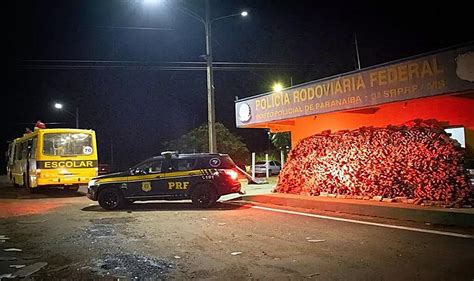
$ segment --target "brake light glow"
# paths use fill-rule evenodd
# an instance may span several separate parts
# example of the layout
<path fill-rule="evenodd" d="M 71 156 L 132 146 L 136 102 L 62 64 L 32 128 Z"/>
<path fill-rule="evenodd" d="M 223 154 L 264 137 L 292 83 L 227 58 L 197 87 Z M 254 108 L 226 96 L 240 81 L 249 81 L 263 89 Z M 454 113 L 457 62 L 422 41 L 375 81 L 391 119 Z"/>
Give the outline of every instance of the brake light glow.
<path fill-rule="evenodd" d="M 234 181 L 238 179 L 238 173 L 234 170 L 230 169 L 226 169 L 225 172 L 227 175 L 231 177 L 231 179 L 235 180 Z"/>

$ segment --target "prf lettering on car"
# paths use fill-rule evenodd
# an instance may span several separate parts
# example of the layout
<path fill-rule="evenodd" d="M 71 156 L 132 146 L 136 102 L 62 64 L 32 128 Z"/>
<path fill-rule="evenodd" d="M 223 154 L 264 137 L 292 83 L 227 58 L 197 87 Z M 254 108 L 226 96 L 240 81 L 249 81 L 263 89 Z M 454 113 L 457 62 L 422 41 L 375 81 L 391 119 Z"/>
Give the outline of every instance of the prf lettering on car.
<path fill-rule="evenodd" d="M 189 182 L 187 181 L 185 182 L 168 182 L 168 189 L 174 189 L 179 190 L 188 189 Z"/>

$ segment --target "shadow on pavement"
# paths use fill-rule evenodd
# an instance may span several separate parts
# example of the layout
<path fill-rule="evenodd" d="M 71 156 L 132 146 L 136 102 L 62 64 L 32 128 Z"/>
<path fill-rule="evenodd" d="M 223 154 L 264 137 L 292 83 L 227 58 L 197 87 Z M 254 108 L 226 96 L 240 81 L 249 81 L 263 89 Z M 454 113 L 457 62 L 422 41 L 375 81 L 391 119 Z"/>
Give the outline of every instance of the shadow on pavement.
<path fill-rule="evenodd" d="M 110 211 L 104 209 L 98 205 L 91 206 L 85 207 L 80 210 L 90 212 L 138 212 L 161 211 L 224 211 L 244 209 L 250 208 L 246 206 L 241 206 L 229 204 L 217 203 L 214 207 L 208 208 L 200 208 L 196 207 L 190 203 L 186 202 L 182 202 L 178 203 L 174 202 L 168 202 L 158 203 L 155 202 L 151 203 L 133 203 L 122 209 Z"/>
<path fill-rule="evenodd" d="M 82 192 L 78 191 L 80 192 L 65 190 L 58 188 L 48 188 L 42 187 L 37 189 L 35 193 L 30 193 L 24 188 L 20 187 L 16 188 L 12 186 L 6 186 L 4 185 L 0 187 L 0 199 L 17 199 L 21 200 L 28 199 L 35 199 L 58 198 L 62 198 L 81 197 L 86 195 Z"/>

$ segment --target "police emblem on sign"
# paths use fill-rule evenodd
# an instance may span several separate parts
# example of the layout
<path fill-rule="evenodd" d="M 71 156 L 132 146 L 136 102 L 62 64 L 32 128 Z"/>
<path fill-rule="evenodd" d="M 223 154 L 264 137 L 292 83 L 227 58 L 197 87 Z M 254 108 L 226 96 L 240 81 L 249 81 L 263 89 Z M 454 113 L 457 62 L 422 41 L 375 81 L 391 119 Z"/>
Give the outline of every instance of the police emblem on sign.
<path fill-rule="evenodd" d="M 245 103 L 244 103 L 240 105 L 238 112 L 238 117 L 241 122 L 245 123 L 249 121 L 250 121 L 251 117 L 252 117 L 251 112 L 251 108 L 249 104 Z"/>
<path fill-rule="evenodd" d="M 145 192 L 147 192 L 151 191 L 152 187 L 151 188 L 151 183 L 149 182 L 142 182 L 141 189 Z"/>

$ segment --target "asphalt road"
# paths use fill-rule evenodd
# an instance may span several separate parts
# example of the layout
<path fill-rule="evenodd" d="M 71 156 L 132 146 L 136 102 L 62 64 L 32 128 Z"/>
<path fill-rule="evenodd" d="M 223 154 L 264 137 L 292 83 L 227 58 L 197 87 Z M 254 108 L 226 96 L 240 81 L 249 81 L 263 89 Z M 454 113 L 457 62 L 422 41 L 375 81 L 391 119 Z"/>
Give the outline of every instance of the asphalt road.
<path fill-rule="evenodd" d="M 0 248 L 19 248 L 21 252 L 0 252 L 0 275 L 17 271 L 9 265 L 20 264 L 28 265 L 46 261 L 48 265 L 32 275 L 35 279 L 97 279 L 112 280 L 118 278 L 180 280 L 186 279 L 227 280 L 474 280 L 474 239 L 468 239 L 342 222 L 251 208 L 243 203 L 221 204 L 210 210 L 195 209 L 189 202 L 138 203 L 125 210 L 110 212 L 102 210 L 96 203 L 77 193 L 54 190 L 31 196 L 23 190 L 3 185 L 0 189 L 0 234 L 9 238 L 0 243 Z"/>

